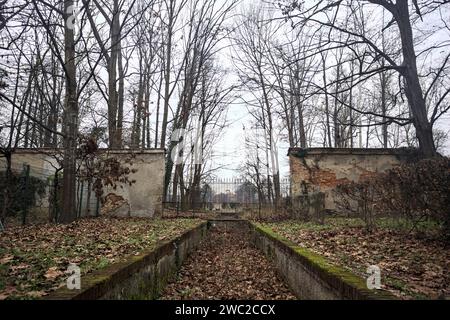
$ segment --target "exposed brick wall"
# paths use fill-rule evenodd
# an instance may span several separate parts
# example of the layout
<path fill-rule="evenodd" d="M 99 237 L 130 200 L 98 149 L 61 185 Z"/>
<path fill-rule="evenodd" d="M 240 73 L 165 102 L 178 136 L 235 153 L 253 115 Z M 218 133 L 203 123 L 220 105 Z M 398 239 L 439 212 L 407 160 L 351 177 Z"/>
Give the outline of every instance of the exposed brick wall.
<path fill-rule="evenodd" d="M 363 149 L 309 149 L 296 152 L 297 149 L 291 149 L 289 153 L 290 160 L 291 186 L 292 196 L 295 197 L 304 193 L 306 188 L 307 193 L 320 191 L 325 193 L 325 208 L 333 210 L 335 207 L 333 189 L 339 184 L 351 181 L 356 181 L 373 176 L 380 172 L 383 172 L 395 166 L 408 159 L 410 153 L 405 153 L 403 149 L 395 150 L 389 149 L 385 150 Z"/>

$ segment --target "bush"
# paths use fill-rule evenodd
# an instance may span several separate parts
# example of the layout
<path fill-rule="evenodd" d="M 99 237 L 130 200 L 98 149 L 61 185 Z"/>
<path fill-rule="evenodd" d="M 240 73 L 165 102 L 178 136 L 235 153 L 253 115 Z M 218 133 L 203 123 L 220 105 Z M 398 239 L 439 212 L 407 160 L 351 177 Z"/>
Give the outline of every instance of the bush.
<path fill-rule="evenodd" d="M 436 221 L 442 226 L 443 236 L 450 241 L 450 158 L 442 157 L 443 158 L 426 159 L 413 163 L 403 164 L 387 171 L 372 178 L 355 183 L 355 182 L 338 185 L 335 191 L 337 195 L 336 206 L 345 212 L 351 213 L 363 219 L 368 229 L 372 229 L 375 215 L 386 216 L 408 219 L 413 224 L 414 228 L 421 222 L 428 220 Z"/>
<path fill-rule="evenodd" d="M 0 174 L 0 190 L 2 190 L 0 194 L 0 211 L 4 204 L 4 197 L 3 190 L 9 188 L 9 198 L 7 201 L 7 216 L 15 216 L 18 214 L 23 212 L 23 210 L 28 209 L 36 205 L 37 198 L 45 195 L 47 182 L 32 176 L 28 177 L 28 181 L 27 192 L 24 193 L 25 183 L 23 174 L 17 174 L 13 172 L 10 178 L 9 186 L 7 185 L 6 176 L 6 172 L 2 171 Z"/>
<path fill-rule="evenodd" d="M 336 205 L 339 210 L 351 216 L 355 216 L 361 218 L 365 223 L 367 231 L 372 231 L 375 225 L 375 208 L 377 201 L 378 192 L 376 190 L 377 184 L 370 180 L 364 180 L 359 182 L 352 182 L 341 184 L 336 187 L 335 192 L 338 195 L 335 198 Z"/>
<path fill-rule="evenodd" d="M 378 184 L 377 189 L 380 196 L 380 201 L 379 205 L 380 209 L 391 215 L 400 215 L 408 220 L 412 221 L 414 225 L 426 220 L 434 220 L 443 226 L 443 231 L 446 238 L 450 237 L 449 231 L 450 225 L 450 158 L 442 157 L 444 158 L 428 159 L 422 160 L 414 163 L 402 165 L 394 168 L 381 175 L 376 182 Z"/>

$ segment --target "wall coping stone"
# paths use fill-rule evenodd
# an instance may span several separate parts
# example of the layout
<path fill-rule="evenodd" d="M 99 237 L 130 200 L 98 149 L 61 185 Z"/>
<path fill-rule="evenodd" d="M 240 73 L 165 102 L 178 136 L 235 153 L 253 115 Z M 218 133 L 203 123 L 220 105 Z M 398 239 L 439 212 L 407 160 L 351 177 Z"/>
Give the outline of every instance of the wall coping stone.
<path fill-rule="evenodd" d="M 305 148 L 290 148 L 288 152 L 288 156 L 304 157 L 308 155 L 373 155 L 385 155 L 408 156 L 413 156 L 418 153 L 418 149 L 408 148 L 386 148 L 388 149 L 380 148 Z"/>
<path fill-rule="evenodd" d="M 59 288 L 43 298 L 45 300 L 95 300 L 99 299 L 119 284 L 141 269 L 146 265 L 152 263 L 157 263 L 160 258 L 173 250 L 174 246 L 188 238 L 194 233 L 207 227 L 207 222 L 205 221 L 195 227 L 188 230 L 182 234 L 171 240 L 165 240 L 159 243 L 154 247 L 145 251 L 138 255 L 131 255 L 127 257 L 122 261 L 113 264 L 103 269 L 90 272 L 82 276 L 81 281 L 82 290 L 70 290 L 65 287 Z"/>
<path fill-rule="evenodd" d="M 166 149 L 116 149 L 98 148 L 98 152 L 102 153 L 106 153 L 108 152 L 114 154 L 164 154 Z M 63 149 L 48 148 L 16 148 L 13 153 L 22 154 L 50 154 L 58 152 L 63 151 Z"/>
<path fill-rule="evenodd" d="M 249 222 L 253 230 L 273 241 L 281 250 L 289 253 L 291 259 L 297 259 L 313 273 L 320 277 L 323 281 L 332 287 L 335 291 L 340 293 L 348 299 L 365 300 L 398 300 L 393 294 L 385 290 L 371 290 L 367 288 L 366 283 L 364 279 L 341 267 L 332 264 L 324 257 L 296 244 L 274 232 L 270 229 L 259 225 L 257 223 Z"/>

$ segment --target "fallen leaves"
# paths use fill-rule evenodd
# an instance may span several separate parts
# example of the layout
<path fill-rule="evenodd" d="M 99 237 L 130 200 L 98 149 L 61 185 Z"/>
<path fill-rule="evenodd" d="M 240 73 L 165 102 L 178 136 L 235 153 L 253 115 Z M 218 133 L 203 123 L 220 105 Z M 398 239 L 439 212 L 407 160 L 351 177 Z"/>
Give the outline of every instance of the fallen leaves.
<path fill-rule="evenodd" d="M 450 251 L 443 243 L 438 240 L 400 231 L 381 228 L 372 233 L 367 233 L 362 226 L 332 226 L 333 230 L 322 227 L 310 227 L 298 221 L 291 221 L 282 223 L 271 223 L 263 224 L 283 236 L 296 243 L 326 257 L 333 263 L 344 267 L 365 278 L 368 265 L 378 265 L 381 269 L 383 287 L 402 299 L 426 298 L 436 299 L 450 296 Z"/>
<path fill-rule="evenodd" d="M 236 230 L 221 230 L 213 229 L 207 238 L 203 240 L 198 250 L 188 257 L 178 274 L 177 281 L 171 283 L 166 287 L 161 299 L 205 299 L 209 300 L 215 299 L 263 300 L 290 299 L 296 299 L 286 285 L 278 276 L 274 266 L 255 248 L 251 246 L 247 233 Z"/>
<path fill-rule="evenodd" d="M 15 299 L 20 298 L 37 299 L 60 287 L 66 276 L 65 272 L 71 262 L 79 265 L 83 274 L 105 267 L 128 256 L 138 254 L 156 245 L 161 239 L 168 240 L 199 224 L 202 220 L 194 219 L 152 219 L 99 217 L 101 218 L 81 219 L 69 225 L 44 224 L 10 228 L 0 234 L 0 299 Z"/>
<path fill-rule="evenodd" d="M 65 273 L 61 271 L 56 267 L 52 267 L 48 269 L 44 276 L 47 280 L 53 280 L 63 275 Z"/>
<path fill-rule="evenodd" d="M 21 264 L 11 266 L 10 269 L 13 273 L 20 270 L 28 269 L 30 266 L 29 264 L 23 263 L 19 263 Z"/>
<path fill-rule="evenodd" d="M 8 254 L 6 255 L 0 259 L 0 264 L 5 264 L 13 260 L 14 259 L 14 255 L 10 255 Z"/>
<path fill-rule="evenodd" d="M 16 293 L 17 291 L 15 287 L 11 286 L 7 286 L 7 287 L 3 289 L 0 293 L 0 300 L 4 300 L 8 298 L 11 295 Z"/>
<path fill-rule="evenodd" d="M 42 297 L 46 295 L 47 295 L 49 294 L 45 291 L 31 291 L 26 293 L 27 296 L 33 298 L 38 298 Z"/>

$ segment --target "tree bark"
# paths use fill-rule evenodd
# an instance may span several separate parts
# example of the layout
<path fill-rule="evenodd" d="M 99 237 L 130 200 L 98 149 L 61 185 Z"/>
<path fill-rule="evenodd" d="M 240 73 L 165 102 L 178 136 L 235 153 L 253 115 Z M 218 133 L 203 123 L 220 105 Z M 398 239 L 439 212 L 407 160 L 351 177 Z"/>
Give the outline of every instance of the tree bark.
<path fill-rule="evenodd" d="M 330 111 L 327 86 L 328 88 L 326 69 L 326 63 L 325 58 L 323 54 L 321 54 L 322 59 L 323 71 L 323 75 L 325 102 L 326 128 L 326 138 L 328 138 L 328 147 L 332 148 L 331 128 L 330 119 Z"/>
<path fill-rule="evenodd" d="M 65 37 L 64 35 L 65 51 L 66 92 L 65 95 L 64 126 L 64 154 L 63 165 L 64 169 L 63 182 L 62 212 L 59 217 L 59 221 L 63 223 L 70 223 L 76 219 L 76 148 L 78 128 L 78 108 L 75 57 L 75 46 L 73 25 L 72 27 L 68 25 L 70 14 L 68 10 L 73 7 L 74 0 L 65 0 L 64 5 Z"/>
<path fill-rule="evenodd" d="M 115 148 L 122 149 L 123 120 L 124 104 L 124 93 L 125 83 L 124 85 L 125 75 L 123 65 L 123 57 L 121 43 L 121 36 L 119 30 L 118 42 L 119 40 L 118 47 L 118 70 L 119 74 L 118 97 L 117 121 L 117 125 L 115 135 L 115 140 L 114 142 Z M 119 28 L 120 31 L 120 25 Z"/>
<path fill-rule="evenodd" d="M 168 25 L 167 39 L 166 52 L 166 64 L 164 70 L 164 79 L 165 83 L 164 96 L 164 101 L 163 114 L 161 136 L 161 140 L 160 147 L 165 150 L 166 140 L 166 136 L 168 116 L 169 107 L 170 91 L 170 79 L 172 47 L 173 26 L 174 16 L 174 4 L 175 0 L 169 0 Z"/>
<path fill-rule="evenodd" d="M 119 50 L 120 25 L 119 16 L 118 0 L 114 0 L 113 7 L 113 14 L 110 33 L 111 35 L 111 53 L 108 65 L 108 121 L 109 143 L 109 147 L 114 149 L 119 147 L 117 144 L 117 135 L 116 131 L 118 126 L 117 125 L 118 97 L 116 82 L 117 82 L 117 69 Z"/>
<path fill-rule="evenodd" d="M 401 71 L 404 77 L 406 95 L 409 102 L 417 137 L 419 142 L 420 150 L 423 157 L 433 157 L 437 155 L 433 137 L 432 126 L 428 118 L 426 104 L 418 74 L 417 65 L 417 59 L 414 46 L 414 41 L 410 17 L 409 6 L 409 1 L 405 0 L 402 1 L 398 0 L 395 5 L 395 9 L 391 11 L 397 22 L 399 28 L 402 44 L 403 60 L 403 70 Z"/>

